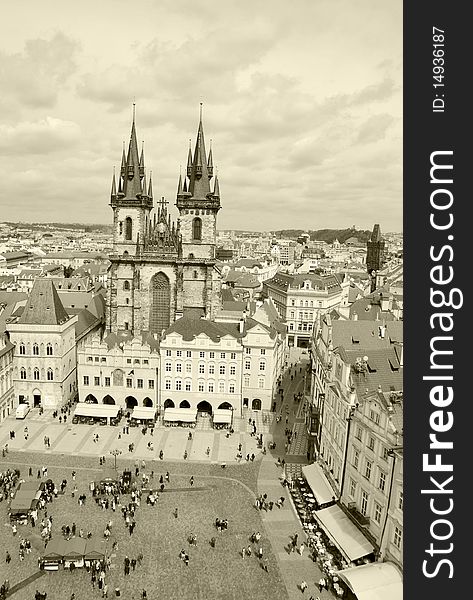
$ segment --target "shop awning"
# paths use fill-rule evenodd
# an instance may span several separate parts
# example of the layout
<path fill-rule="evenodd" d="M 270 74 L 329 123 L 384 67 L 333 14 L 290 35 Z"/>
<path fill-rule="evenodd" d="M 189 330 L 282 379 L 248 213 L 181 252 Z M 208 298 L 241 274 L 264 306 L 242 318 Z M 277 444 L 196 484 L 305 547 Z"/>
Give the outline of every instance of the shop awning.
<path fill-rule="evenodd" d="M 78 403 L 74 411 L 74 416 L 85 416 L 99 418 L 103 418 L 110 417 L 112 418 L 117 416 L 120 409 L 120 407 L 116 405 L 95 404 L 89 403 Z"/>
<path fill-rule="evenodd" d="M 180 408 L 182 409 L 170 408 L 166 408 L 164 411 L 164 420 L 167 421 L 195 422 L 197 418 L 197 409 L 188 409 Z"/>
<path fill-rule="evenodd" d="M 356 596 L 358 600 L 402 600 L 403 596 L 403 583 L 401 571 L 393 563 L 385 562 L 376 562 L 339 571 L 337 574 L 345 583 Z"/>
<path fill-rule="evenodd" d="M 213 415 L 213 422 L 216 423 L 226 423 L 230 424 L 232 421 L 232 410 L 228 409 L 215 409 Z"/>
<path fill-rule="evenodd" d="M 302 472 L 317 501 L 321 505 L 337 499 L 335 491 L 332 488 L 321 466 L 315 463 L 314 464 L 308 465 L 302 467 Z"/>
<path fill-rule="evenodd" d="M 156 409 L 152 407 L 134 407 L 131 417 L 135 419 L 143 419 L 154 420 L 156 415 Z"/>
<path fill-rule="evenodd" d="M 320 523 L 328 536 L 348 560 L 352 561 L 365 556 L 373 552 L 374 547 L 363 534 L 352 522 L 338 505 L 334 505 L 327 508 L 316 511 L 313 514 Z"/>

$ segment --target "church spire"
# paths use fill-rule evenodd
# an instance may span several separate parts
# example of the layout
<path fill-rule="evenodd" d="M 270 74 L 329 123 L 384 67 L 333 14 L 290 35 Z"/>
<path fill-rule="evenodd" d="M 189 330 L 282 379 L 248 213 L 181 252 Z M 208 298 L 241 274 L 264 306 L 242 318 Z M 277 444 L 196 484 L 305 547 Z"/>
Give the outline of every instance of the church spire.
<path fill-rule="evenodd" d="M 141 185 L 140 170 L 143 169 L 143 175 L 144 173 L 144 165 L 140 164 L 135 123 L 135 104 L 133 104 L 133 118 L 129 146 L 126 161 L 126 166 L 124 178 L 124 192 L 126 197 L 131 199 L 141 195 Z"/>
<path fill-rule="evenodd" d="M 152 172 L 150 172 L 149 186 L 148 189 L 148 196 L 151 200 L 153 198 L 152 183 Z"/>
<path fill-rule="evenodd" d="M 211 193 L 210 186 L 204 135 L 202 120 L 202 102 L 201 104 L 200 117 L 195 148 L 189 177 L 189 191 L 194 198 L 200 198 L 204 199 Z M 189 164 L 188 166 L 188 173 L 189 171 Z"/>

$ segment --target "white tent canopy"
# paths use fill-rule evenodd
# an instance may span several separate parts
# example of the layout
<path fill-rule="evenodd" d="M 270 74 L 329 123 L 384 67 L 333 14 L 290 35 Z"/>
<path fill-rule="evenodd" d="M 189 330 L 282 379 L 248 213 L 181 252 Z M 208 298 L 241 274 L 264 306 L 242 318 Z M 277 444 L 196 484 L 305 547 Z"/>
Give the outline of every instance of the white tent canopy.
<path fill-rule="evenodd" d="M 193 409 L 175 408 L 166 408 L 164 411 L 164 421 L 172 421 L 191 422 L 195 422 L 197 418 L 197 409 Z"/>
<path fill-rule="evenodd" d="M 226 423 L 230 424 L 232 420 L 232 410 L 228 409 L 215 409 L 213 415 L 213 422 L 216 423 Z"/>
<path fill-rule="evenodd" d="M 313 464 L 302 467 L 302 472 L 316 499 L 319 504 L 323 504 L 328 503 L 336 499 L 336 493 L 332 488 L 321 466 L 315 463 Z"/>
<path fill-rule="evenodd" d="M 338 505 L 335 505 L 313 512 L 313 514 L 323 527 L 327 535 L 345 556 L 350 562 L 363 557 L 373 552 L 374 548 L 367 538 L 362 533 L 352 522 Z"/>
<path fill-rule="evenodd" d="M 358 600 L 402 600 L 403 596 L 403 583 L 401 571 L 392 563 L 386 562 L 376 562 L 339 571 L 337 574 L 346 584 L 349 588 L 356 596 Z"/>
<path fill-rule="evenodd" d="M 116 417 L 120 409 L 117 405 L 100 404 L 90 403 L 78 403 L 75 408 L 74 412 L 74 416 L 87 416 L 99 418 L 100 417 Z"/>
<path fill-rule="evenodd" d="M 156 413 L 156 409 L 153 407 L 135 407 L 133 410 L 131 417 L 137 419 L 146 419 L 153 420 L 155 417 Z"/>

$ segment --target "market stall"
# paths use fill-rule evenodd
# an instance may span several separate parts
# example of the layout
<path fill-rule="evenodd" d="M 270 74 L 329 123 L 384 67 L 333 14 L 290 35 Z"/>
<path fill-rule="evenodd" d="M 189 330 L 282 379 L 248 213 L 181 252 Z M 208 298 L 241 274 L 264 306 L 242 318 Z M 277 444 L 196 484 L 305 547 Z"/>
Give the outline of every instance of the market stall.
<path fill-rule="evenodd" d="M 230 409 L 215 409 L 212 417 L 213 419 L 213 424 L 215 428 L 219 429 L 223 427 L 227 427 L 231 426 L 232 422 L 232 415 L 233 411 Z"/>
<path fill-rule="evenodd" d="M 121 410 L 119 406 L 107 404 L 97 404 L 81 402 L 78 402 L 74 410 L 73 419 L 73 423 L 83 423 L 94 424 L 97 420 L 105 424 L 117 425 L 121 417 Z"/>
<path fill-rule="evenodd" d="M 65 550 L 63 555 L 64 561 L 64 568 L 69 568 L 73 562 L 75 567 L 84 567 L 84 558 L 86 547 L 86 539 L 79 537 L 74 537 L 66 541 L 66 545 Z"/>
<path fill-rule="evenodd" d="M 153 426 L 156 419 L 156 408 L 152 407 L 135 407 L 132 412 L 131 417 L 131 425 L 138 425 L 142 424 L 148 427 Z"/>
<path fill-rule="evenodd" d="M 67 552 L 67 541 L 61 538 L 54 538 L 50 540 L 40 561 L 41 568 L 45 570 L 58 570 L 60 565 L 63 563 L 64 553 Z"/>
<path fill-rule="evenodd" d="M 86 543 L 85 549 L 84 556 L 85 565 L 88 566 L 97 561 L 101 562 L 105 560 L 106 552 L 106 546 L 104 541 L 98 539 L 90 538 Z"/>
<path fill-rule="evenodd" d="M 197 418 L 197 409 L 183 408 L 166 408 L 164 411 L 163 421 L 165 425 L 169 425 L 174 426 L 181 425 L 191 427 L 195 427 Z"/>

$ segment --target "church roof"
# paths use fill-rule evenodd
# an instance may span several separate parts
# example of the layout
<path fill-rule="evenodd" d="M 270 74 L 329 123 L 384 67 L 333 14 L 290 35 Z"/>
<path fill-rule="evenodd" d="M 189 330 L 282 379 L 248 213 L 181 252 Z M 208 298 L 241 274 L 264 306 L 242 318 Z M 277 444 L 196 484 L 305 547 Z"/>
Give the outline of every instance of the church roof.
<path fill-rule="evenodd" d="M 34 283 L 23 312 L 18 322 L 21 324 L 48 325 L 59 325 L 65 323 L 70 318 L 63 305 L 60 299 L 53 283 L 50 278 L 38 278 Z"/>

